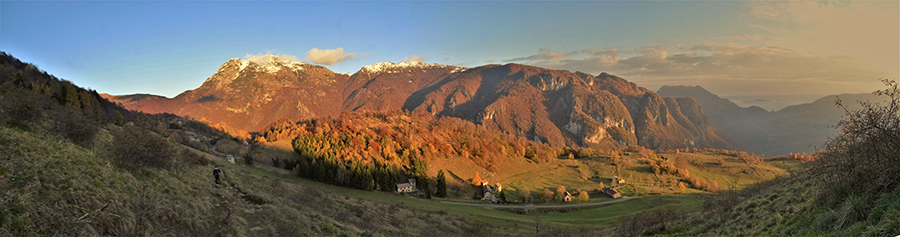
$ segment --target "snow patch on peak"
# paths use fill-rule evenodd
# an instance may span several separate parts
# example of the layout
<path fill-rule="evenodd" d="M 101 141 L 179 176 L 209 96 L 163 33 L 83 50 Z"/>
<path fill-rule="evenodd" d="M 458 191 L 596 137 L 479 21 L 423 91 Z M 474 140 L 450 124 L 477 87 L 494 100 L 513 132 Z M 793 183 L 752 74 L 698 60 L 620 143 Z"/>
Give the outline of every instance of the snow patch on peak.
<path fill-rule="evenodd" d="M 237 59 L 241 61 L 240 64 L 240 66 L 238 71 L 242 71 L 249 65 L 250 61 L 244 60 Z"/>
<path fill-rule="evenodd" d="M 381 62 L 370 65 L 364 66 L 360 71 L 364 70 L 370 73 L 376 73 L 380 72 L 391 73 L 396 73 L 400 71 L 390 70 L 392 69 L 400 69 L 415 68 L 438 67 L 451 67 L 453 66 L 441 65 L 436 63 L 432 64 L 429 64 L 417 61 L 410 61 L 408 62 L 393 63 L 391 62 Z"/>
<path fill-rule="evenodd" d="M 264 65 L 260 65 L 262 69 L 268 73 L 273 74 L 277 73 L 279 71 L 283 68 L 288 68 L 292 70 L 297 71 L 303 70 L 306 63 L 293 61 L 294 62 L 285 62 L 274 61 L 267 63 Z"/>
<path fill-rule="evenodd" d="M 279 60 L 273 56 L 272 60 L 250 60 L 234 58 L 225 63 L 218 71 L 220 72 L 226 68 L 236 68 L 238 72 L 242 72 L 247 68 L 254 69 L 268 73 L 275 74 L 283 68 L 287 68 L 294 71 L 298 71 L 303 70 L 305 66 L 310 65 L 306 63 L 298 61 Z"/>
<path fill-rule="evenodd" d="M 457 67 L 450 72 L 453 73 L 464 72 L 468 70 L 468 68 L 462 67 Z"/>

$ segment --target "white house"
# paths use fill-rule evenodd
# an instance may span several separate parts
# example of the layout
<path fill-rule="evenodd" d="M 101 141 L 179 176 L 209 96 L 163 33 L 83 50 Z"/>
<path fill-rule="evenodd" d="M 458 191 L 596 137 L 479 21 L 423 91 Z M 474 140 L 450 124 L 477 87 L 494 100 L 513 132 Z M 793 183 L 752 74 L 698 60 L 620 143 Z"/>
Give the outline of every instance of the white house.
<path fill-rule="evenodd" d="M 416 179 L 409 179 L 407 183 L 398 183 L 397 186 L 397 192 L 400 193 L 408 193 L 415 192 L 417 191 L 416 184 Z"/>

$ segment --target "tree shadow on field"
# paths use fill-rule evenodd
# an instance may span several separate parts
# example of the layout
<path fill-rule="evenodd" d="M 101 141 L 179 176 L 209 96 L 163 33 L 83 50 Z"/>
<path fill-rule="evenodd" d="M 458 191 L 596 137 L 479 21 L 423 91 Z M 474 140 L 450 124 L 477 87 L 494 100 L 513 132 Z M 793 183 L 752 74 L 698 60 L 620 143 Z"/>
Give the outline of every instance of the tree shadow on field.
<path fill-rule="evenodd" d="M 447 172 L 450 176 L 451 177 L 455 180 L 461 183 L 466 183 L 465 180 L 460 177 L 451 171 L 449 170 L 447 170 Z"/>

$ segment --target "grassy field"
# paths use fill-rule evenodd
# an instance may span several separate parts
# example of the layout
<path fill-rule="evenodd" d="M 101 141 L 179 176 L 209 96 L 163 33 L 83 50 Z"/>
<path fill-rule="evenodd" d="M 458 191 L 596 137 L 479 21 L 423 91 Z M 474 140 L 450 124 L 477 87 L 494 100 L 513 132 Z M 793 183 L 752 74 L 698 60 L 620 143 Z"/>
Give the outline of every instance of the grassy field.
<path fill-rule="evenodd" d="M 487 180 L 492 184 L 500 182 L 511 199 L 520 200 L 519 190 L 528 188 L 533 196 L 545 189 L 555 192 L 559 186 L 564 186 L 570 193 L 579 190 L 588 191 L 591 197 L 588 202 L 599 202 L 612 200 L 605 195 L 593 191 L 602 186 L 610 186 L 612 176 L 617 176 L 626 180 L 626 185 L 620 185 L 619 191 L 628 196 L 663 195 L 679 194 L 678 182 L 682 180 L 678 177 L 667 173 L 655 174 L 648 163 L 644 162 L 637 153 L 622 153 L 623 164 L 618 168 L 611 164 L 609 156 L 599 156 L 577 159 L 556 159 L 546 163 L 536 164 L 520 159 L 509 159 L 499 172 L 493 173 L 464 161 L 450 160 L 439 160 L 430 162 L 430 171 L 435 173 L 440 169 L 446 170 L 457 186 L 462 192 L 450 192 L 456 198 L 469 199 L 479 190 L 467 184 L 476 171 L 482 179 Z M 731 189 L 740 189 L 748 185 L 786 175 L 791 171 L 799 170 L 802 165 L 799 161 L 791 160 L 764 161 L 751 165 L 746 163 L 739 157 L 724 155 L 711 151 L 702 151 L 695 153 L 663 153 L 658 156 L 669 158 L 670 162 L 677 156 L 683 156 L 688 162 L 687 169 L 691 174 L 720 184 L 724 190 Z M 689 188 L 685 193 L 706 193 L 703 191 Z"/>
<path fill-rule="evenodd" d="M 536 164 L 521 160 L 509 160 L 500 171 L 493 173 L 480 168 L 469 160 L 431 160 L 429 173 L 434 176 L 438 170 L 445 170 L 451 187 L 451 197 L 442 200 L 481 203 L 485 201 L 474 201 L 470 198 L 481 189 L 468 185 L 469 179 L 476 172 L 491 183 L 501 182 L 509 199 L 519 202 L 518 189 L 529 188 L 533 195 L 545 188 L 555 191 L 558 186 L 563 185 L 571 192 L 577 189 L 589 191 L 591 197 L 587 202 L 601 202 L 614 200 L 604 194 L 593 192 L 601 182 L 608 186 L 612 175 L 617 175 L 626 179 L 628 184 L 619 189 L 626 195 L 638 195 L 644 198 L 611 205 L 570 210 L 560 209 L 538 215 L 534 210 L 528 212 L 496 210 L 487 208 L 440 203 L 438 197 L 433 200 L 416 199 L 378 192 L 369 192 L 324 184 L 283 174 L 277 174 L 258 168 L 247 168 L 255 175 L 275 177 L 287 181 L 310 186 L 340 195 L 345 195 L 395 205 L 400 205 L 429 212 L 438 212 L 470 218 L 474 221 L 495 227 L 505 233 L 524 234 L 534 233 L 538 224 L 547 227 L 563 228 L 571 230 L 600 229 L 618 224 L 624 217 L 644 211 L 673 207 L 679 210 L 693 210 L 700 207 L 706 192 L 689 188 L 685 195 L 678 195 L 677 176 L 666 174 L 655 175 L 646 163 L 641 162 L 637 153 L 623 155 L 624 163 L 619 169 L 610 164 L 609 157 L 599 156 L 580 159 L 557 159 L 548 163 Z M 725 184 L 730 188 L 740 189 L 749 185 L 788 174 L 790 170 L 799 170 L 802 164 L 793 160 L 764 161 L 750 166 L 739 157 L 719 154 L 713 151 L 702 151 L 697 153 L 659 154 L 664 157 L 684 156 L 689 161 L 688 170 L 695 175 Z M 294 154 L 275 144 L 267 148 L 265 157 L 279 158 L 279 150 L 285 158 Z M 557 201 L 538 202 L 541 205 L 563 204 Z"/>

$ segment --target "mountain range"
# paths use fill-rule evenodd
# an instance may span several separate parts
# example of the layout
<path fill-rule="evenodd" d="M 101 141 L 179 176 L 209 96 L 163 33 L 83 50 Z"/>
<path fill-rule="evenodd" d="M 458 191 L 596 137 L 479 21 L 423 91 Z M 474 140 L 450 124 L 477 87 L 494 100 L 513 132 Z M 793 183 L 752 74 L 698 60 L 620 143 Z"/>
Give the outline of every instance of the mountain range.
<path fill-rule="evenodd" d="M 769 111 L 757 106 L 741 107 L 728 99 L 722 98 L 699 86 L 663 86 L 657 92 L 660 96 L 689 97 L 696 99 L 713 125 L 722 129 L 750 147 L 753 151 L 768 155 L 786 155 L 790 153 L 808 152 L 812 153 L 830 136 L 837 135 L 839 131 L 832 126 L 837 124 L 845 113 L 844 109 L 835 104 L 837 99 L 841 99 L 849 111 L 861 108 L 858 101 L 878 101 L 883 98 L 870 94 L 846 94 L 825 96 L 813 102 L 791 106 L 775 111 Z"/>
<path fill-rule="evenodd" d="M 468 68 L 419 62 L 379 63 L 362 67 L 359 71 L 349 74 L 336 73 L 324 67 L 298 62 L 280 61 L 274 58 L 265 63 L 238 59 L 228 60 L 198 88 L 184 92 L 173 98 L 143 94 L 117 96 L 103 95 L 129 109 L 150 113 L 170 113 L 220 124 L 234 130 L 256 133 L 278 119 L 296 120 L 339 116 L 342 111 L 404 111 L 462 118 L 485 128 L 556 146 L 573 146 L 605 148 L 639 145 L 654 149 L 670 149 L 694 147 L 721 148 L 735 150 L 749 150 L 747 146 L 713 124 L 701 110 L 697 100 L 687 97 L 665 97 L 619 77 L 604 73 L 598 75 L 549 69 L 517 64 L 491 65 Z"/>

